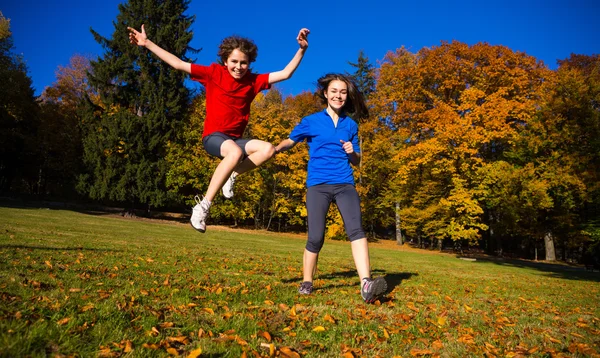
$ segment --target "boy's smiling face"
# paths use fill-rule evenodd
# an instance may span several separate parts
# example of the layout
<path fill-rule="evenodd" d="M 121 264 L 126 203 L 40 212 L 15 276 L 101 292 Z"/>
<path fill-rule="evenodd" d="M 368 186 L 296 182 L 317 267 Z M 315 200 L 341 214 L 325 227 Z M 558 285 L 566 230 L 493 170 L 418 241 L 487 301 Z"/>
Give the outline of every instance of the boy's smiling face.
<path fill-rule="evenodd" d="M 249 66 L 249 59 L 247 55 L 238 49 L 234 49 L 228 57 L 226 62 L 226 66 L 228 71 L 234 79 L 240 79 L 247 73 Z"/>

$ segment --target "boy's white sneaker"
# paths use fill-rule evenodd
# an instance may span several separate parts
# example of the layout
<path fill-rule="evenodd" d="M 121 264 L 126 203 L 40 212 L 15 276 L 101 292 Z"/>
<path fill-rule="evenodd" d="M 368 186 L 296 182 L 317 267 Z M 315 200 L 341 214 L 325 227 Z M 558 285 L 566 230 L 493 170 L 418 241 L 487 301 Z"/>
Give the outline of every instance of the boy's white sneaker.
<path fill-rule="evenodd" d="M 231 199 L 234 195 L 233 188 L 235 183 L 236 177 L 233 173 L 232 173 L 224 185 L 223 184 L 222 190 L 223 194 L 226 199 Z"/>
<path fill-rule="evenodd" d="M 191 224 L 193 228 L 202 233 L 206 232 L 206 221 L 210 207 L 210 204 L 206 201 L 204 199 L 200 200 L 199 196 L 195 195 L 195 200 L 197 203 L 193 208 L 192 215 L 190 220 L 190 224 Z"/>

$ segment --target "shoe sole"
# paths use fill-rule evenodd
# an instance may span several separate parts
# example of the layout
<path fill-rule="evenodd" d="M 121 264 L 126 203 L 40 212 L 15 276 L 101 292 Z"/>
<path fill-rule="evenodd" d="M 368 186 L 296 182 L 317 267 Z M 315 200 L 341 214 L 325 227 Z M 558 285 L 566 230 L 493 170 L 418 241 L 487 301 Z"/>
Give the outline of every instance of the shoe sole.
<path fill-rule="evenodd" d="M 374 279 L 371 285 L 372 285 L 372 295 L 370 299 L 366 300 L 364 301 L 368 303 L 372 303 L 374 302 L 383 294 L 387 291 L 387 282 L 382 278 L 381 277 Z"/>
<path fill-rule="evenodd" d="M 190 226 L 191 224 L 192 228 L 201 233 L 205 233 L 206 229 L 202 230 L 203 229 L 199 229 L 193 226 L 193 225 L 190 221 Z"/>

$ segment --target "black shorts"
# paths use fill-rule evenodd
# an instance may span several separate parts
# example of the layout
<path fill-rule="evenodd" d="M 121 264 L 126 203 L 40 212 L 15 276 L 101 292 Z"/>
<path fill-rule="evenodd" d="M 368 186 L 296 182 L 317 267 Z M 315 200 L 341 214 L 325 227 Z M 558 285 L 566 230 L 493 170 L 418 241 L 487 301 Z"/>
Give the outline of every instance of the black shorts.
<path fill-rule="evenodd" d="M 347 236 L 350 241 L 361 239 L 366 237 L 362 227 L 362 223 L 360 203 L 360 199 L 355 187 L 350 184 L 321 184 L 307 188 L 306 204 L 308 217 L 308 241 L 305 248 L 312 253 L 318 253 L 322 248 L 324 241 L 326 218 L 329 207 L 332 202 L 336 204 L 343 220 Z"/>
<path fill-rule="evenodd" d="M 225 134 L 221 132 L 213 132 L 202 139 L 203 146 L 207 153 L 218 158 L 223 159 L 223 157 L 221 154 L 221 147 L 223 143 L 227 140 L 231 140 L 235 142 L 241 149 L 245 158 L 248 155 L 245 148 L 246 145 L 251 139 L 238 138 L 231 136 Z"/>

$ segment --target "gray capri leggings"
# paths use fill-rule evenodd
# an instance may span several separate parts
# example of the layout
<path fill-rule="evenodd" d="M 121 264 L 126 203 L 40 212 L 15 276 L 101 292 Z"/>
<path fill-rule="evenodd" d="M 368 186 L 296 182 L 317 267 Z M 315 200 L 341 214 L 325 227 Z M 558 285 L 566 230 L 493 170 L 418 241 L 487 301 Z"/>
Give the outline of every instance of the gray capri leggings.
<path fill-rule="evenodd" d="M 308 220 L 308 240 L 305 248 L 310 252 L 315 253 L 319 253 L 324 243 L 325 223 L 327 213 L 332 202 L 336 204 L 343 220 L 347 236 L 351 242 L 365 237 L 361 220 L 360 200 L 357 192 L 354 186 L 350 184 L 322 184 L 308 187 L 306 201 Z"/>
<path fill-rule="evenodd" d="M 241 149 L 245 158 L 248 155 L 245 148 L 246 145 L 251 139 L 238 138 L 227 135 L 221 132 L 213 132 L 202 139 L 203 146 L 207 153 L 218 158 L 223 159 L 221 155 L 220 148 L 224 141 L 229 140 L 233 140 Z"/>

